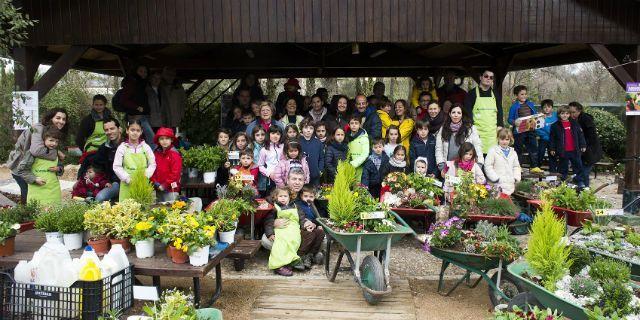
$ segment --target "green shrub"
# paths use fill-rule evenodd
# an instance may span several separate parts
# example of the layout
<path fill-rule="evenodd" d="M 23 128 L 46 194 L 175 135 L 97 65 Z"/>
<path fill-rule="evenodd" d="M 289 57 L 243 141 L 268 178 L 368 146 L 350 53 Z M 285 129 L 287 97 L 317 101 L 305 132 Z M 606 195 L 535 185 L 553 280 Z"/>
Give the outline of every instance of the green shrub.
<path fill-rule="evenodd" d="M 508 199 L 498 198 L 489 198 L 479 203 L 479 208 L 482 214 L 500 216 L 512 216 L 516 214 L 520 209 L 518 206 Z"/>
<path fill-rule="evenodd" d="M 573 262 L 570 268 L 570 274 L 575 275 L 579 273 L 583 269 L 592 262 L 592 257 L 588 250 L 584 248 L 576 246 L 572 246 L 569 257 Z"/>
<path fill-rule="evenodd" d="M 357 196 L 351 190 L 351 185 L 354 179 L 356 170 L 348 161 L 340 161 L 337 167 L 337 173 L 333 188 L 329 194 L 328 209 L 329 216 L 332 221 L 341 226 L 358 219 L 359 214 L 356 210 L 356 202 Z"/>
<path fill-rule="evenodd" d="M 89 208 L 89 206 L 81 202 L 76 203 L 72 203 L 66 204 L 60 208 L 59 212 L 58 225 L 58 231 L 64 234 L 79 233 L 84 231 L 84 214 Z"/>
<path fill-rule="evenodd" d="M 0 220 L 11 223 L 22 223 L 30 221 L 34 221 L 36 216 L 39 209 L 38 203 L 34 201 L 30 201 L 27 205 L 19 205 L 12 208 L 0 209 Z"/>
<path fill-rule="evenodd" d="M 632 233 L 627 234 L 625 238 L 626 241 L 635 246 L 640 246 L 640 234 L 635 232 L 630 232 Z"/>
<path fill-rule="evenodd" d="M 570 291 L 574 296 L 579 297 L 590 297 L 594 295 L 598 292 L 598 283 L 594 280 L 588 277 L 577 276 L 571 279 L 570 286 Z"/>
<path fill-rule="evenodd" d="M 597 258 L 590 266 L 589 275 L 594 279 L 602 283 L 606 282 L 611 281 L 617 282 L 625 284 L 630 280 L 630 268 L 625 263 L 610 259 L 601 258 Z"/>
<path fill-rule="evenodd" d="M 181 149 L 180 151 L 183 157 L 183 162 L 185 167 L 198 169 L 201 172 L 214 172 L 227 160 L 227 153 L 223 148 L 216 146 L 203 145 L 201 146 L 193 147 L 187 150 Z"/>
<path fill-rule="evenodd" d="M 522 180 L 516 184 L 515 189 L 516 192 L 520 192 L 529 193 L 532 191 L 534 184 L 535 186 L 535 181 L 530 179 L 524 179 Z"/>
<path fill-rule="evenodd" d="M 605 315 L 609 316 L 615 313 L 621 317 L 631 313 L 633 309 L 630 305 L 633 293 L 627 286 L 627 284 L 614 281 L 607 281 L 602 285 L 603 293 L 601 297 L 601 301 L 602 309 Z"/>
<path fill-rule="evenodd" d="M 595 125 L 597 130 L 601 145 L 605 154 L 613 159 L 620 159 L 625 157 L 625 148 L 626 130 L 624 125 L 617 116 L 609 112 L 597 109 L 590 108 L 586 108 L 585 112 L 593 116 Z"/>
<path fill-rule="evenodd" d="M 43 232 L 58 232 L 58 223 L 59 215 L 53 211 L 46 211 L 41 213 L 36 217 L 35 224 L 35 228 Z"/>
<path fill-rule="evenodd" d="M 152 204 L 155 200 L 154 188 L 150 180 L 146 177 L 143 169 L 138 169 L 140 170 L 135 171 L 131 177 L 130 188 L 130 197 L 137 202 L 144 206 Z"/>

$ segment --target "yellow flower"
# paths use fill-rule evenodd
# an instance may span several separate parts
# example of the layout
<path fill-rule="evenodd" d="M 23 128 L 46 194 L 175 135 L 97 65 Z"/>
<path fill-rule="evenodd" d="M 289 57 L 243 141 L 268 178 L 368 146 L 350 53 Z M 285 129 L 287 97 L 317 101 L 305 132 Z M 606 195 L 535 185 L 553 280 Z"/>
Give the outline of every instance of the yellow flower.
<path fill-rule="evenodd" d="M 236 218 L 236 214 L 234 213 L 231 217 L 232 220 L 235 220 Z"/>
<path fill-rule="evenodd" d="M 135 229 L 138 231 L 146 231 L 152 228 L 152 224 L 148 222 L 144 221 L 143 221 L 136 223 Z"/>
<path fill-rule="evenodd" d="M 186 206 L 186 202 L 182 201 L 175 201 L 172 206 L 171 208 L 174 209 L 181 209 L 185 207 Z"/>
<path fill-rule="evenodd" d="M 357 199 L 358 195 L 358 192 L 355 192 L 354 194 L 354 198 L 355 196 Z"/>
<path fill-rule="evenodd" d="M 182 247 L 182 251 L 185 252 L 189 251 L 188 250 L 188 246 L 186 245 L 185 245 Z"/>

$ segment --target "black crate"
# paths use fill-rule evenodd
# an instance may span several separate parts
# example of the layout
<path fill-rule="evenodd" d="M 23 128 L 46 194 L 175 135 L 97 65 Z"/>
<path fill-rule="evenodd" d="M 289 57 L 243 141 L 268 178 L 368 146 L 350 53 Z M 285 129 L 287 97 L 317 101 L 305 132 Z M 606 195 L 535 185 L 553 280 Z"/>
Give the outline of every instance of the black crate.
<path fill-rule="evenodd" d="M 101 280 L 95 281 L 77 281 L 70 288 L 16 283 L 9 273 L 0 273 L 0 299 L 2 306 L 0 319 L 13 320 L 33 319 L 44 320 L 71 319 L 96 320 L 110 310 L 123 311 L 131 307 L 133 303 L 133 289 L 134 281 L 133 265 Z"/>

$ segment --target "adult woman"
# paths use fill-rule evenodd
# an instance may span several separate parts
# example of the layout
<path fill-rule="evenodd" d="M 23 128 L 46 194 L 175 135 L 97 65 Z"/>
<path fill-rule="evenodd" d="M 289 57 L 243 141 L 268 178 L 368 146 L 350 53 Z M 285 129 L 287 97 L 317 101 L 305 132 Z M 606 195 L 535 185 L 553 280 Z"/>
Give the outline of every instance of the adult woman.
<path fill-rule="evenodd" d="M 348 126 L 349 118 L 351 114 L 351 110 L 349 107 L 349 102 L 348 98 L 344 95 L 338 95 L 337 98 L 334 97 L 335 104 L 332 109 L 335 110 L 334 119 L 335 123 L 330 126 L 335 128 L 339 127 L 344 129 L 346 132 L 346 127 Z"/>
<path fill-rule="evenodd" d="M 246 129 L 246 133 L 251 135 L 255 126 L 260 125 L 268 132 L 269 127 L 273 125 L 277 125 L 279 127 L 284 131 L 284 125 L 279 121 L 272 119 L 275 112 L 275 108 L 273 104 L 269 101 L 263 101 L 260 106 L 260 117 L 249 124 Z"/>
<path fill-rule="evenodd" d="M 482 143 L 479 137 L 477 130 L 472 124 L 470 118 L 464 113 L 461 103 L 455 103 L 452 107 L 441 128 L 436 135 L 436 160 L 439 170 L 443 170 L 447 161 L 453 160 L 457 157 L 460 146 L 465 142 L 470 142 L 475 148 L 478 158 L 477 163 L 482 164 L 485 162 L 482 154 Z"/>
<path fill-rule="evenodd" d="M 405 150 L 409 150 L 412 135 L 415 123 L 411 115 L 412 115 L 407 101 L 403 99 L 395 101 L 395 117 L 399 124 L 400 137 L 401 137 L 400 143 L 405 147 Z"/>
<path fill-rule="evenodd" d="M 47 112 L 43 118 L 41 124 L 34 124 L 31 130 L 24 130 L 16 142 L 14 149 L 10 154 L 6 165 L 11 170 L 13 178 L 15 179 L 21 190 L 21 202 L 26 203 L 28 186 L 25 180 L 16 174 L 18 165 L 24 156 L 26 152 L 30 152 L 32 156 L 43 159 L 53 161 L 57 159 L 63 160 L 65 156 L 62 152 L 51 152 L 44 144 L 42 136 L 43 132 L 49 127 L 54 127 L 60 130 L 66 136 L 68 130 L 67 121 L 68 115 L 66 110 L 62 108 L 55 108 Z"/>
<path fill-rule="evenodd" d="M 441 109 L 438 103 L 431 103 L 428 107 L 428 113 L 426 119 L 429 123 L 430 135 L 434 136 L 439 131 L 443 124 L 445 120 L 445 113 Z"/>
<path fill-rule="evenodd" d="M 280 122 L 285 126 L 292 123 L 296 125 L 296 126 L 300 124 L 304 117 L 298 114 L 298 110 L 297 101 L 295 98 L 291 97 L 286 100 L 285 105 L 285 110 L 286 114 L 281 118 Z"/>
<path fill-rule="evenodd" d="M 422 92 L 426 92 L 431 94 L 431 101 L 437 101 L 438 97 L 436 92 L 435 87 L 431 79 L 427 76 L 422 76 L 424 77 L 419 78 L 415 86 L 413 87 L 411 99 L 412 106 L 415 108 L 419 106 L 419 97 Z"/>

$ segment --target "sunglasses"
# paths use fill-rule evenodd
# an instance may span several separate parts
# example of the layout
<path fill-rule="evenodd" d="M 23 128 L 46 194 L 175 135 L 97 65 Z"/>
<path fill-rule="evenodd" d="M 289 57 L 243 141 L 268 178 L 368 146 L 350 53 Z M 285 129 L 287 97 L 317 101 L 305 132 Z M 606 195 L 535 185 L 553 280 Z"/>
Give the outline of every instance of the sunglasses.
<path fill-rule="evenodd" d="M 483 78 L 485 78 L 491 80 L 495 79 L 494 78 L 494 76 L 485 74 L 484 73 Z"/>

